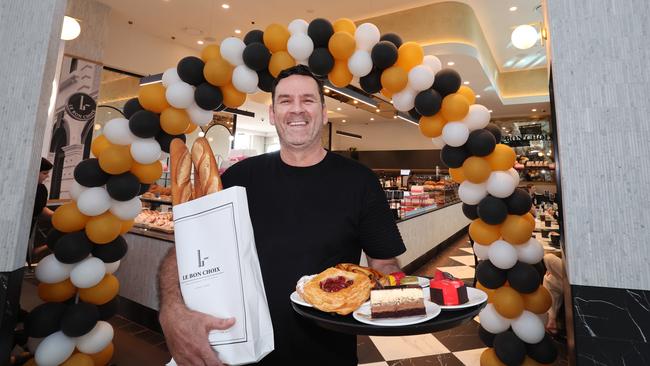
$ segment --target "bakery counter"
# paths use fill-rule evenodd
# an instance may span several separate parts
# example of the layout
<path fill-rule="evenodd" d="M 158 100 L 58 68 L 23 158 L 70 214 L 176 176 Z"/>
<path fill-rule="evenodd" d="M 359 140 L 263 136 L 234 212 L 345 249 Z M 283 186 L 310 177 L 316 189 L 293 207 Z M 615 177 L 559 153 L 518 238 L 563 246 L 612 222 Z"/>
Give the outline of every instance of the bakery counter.
<path fill-rule="evenodd" d="M 424 207 L 419 207 L 407 213 L 403 217 L 396 220 L 397 223 L 403 222 L 420 216 L 428 214 L 435 211 L 443 209 L 449 206 L 454 205 L 461 202 L 457 197 L 456 199 L 450 202 L 446 203 L 442 205 L 436 205 L 436 204 Z"/>

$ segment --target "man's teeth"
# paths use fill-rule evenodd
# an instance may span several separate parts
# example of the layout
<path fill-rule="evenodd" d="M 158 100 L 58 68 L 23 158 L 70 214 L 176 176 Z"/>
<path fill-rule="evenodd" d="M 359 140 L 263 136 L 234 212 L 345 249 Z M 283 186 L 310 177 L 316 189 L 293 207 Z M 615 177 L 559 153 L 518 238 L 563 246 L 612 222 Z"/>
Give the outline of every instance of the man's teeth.
<path fill-rule="evenodd" d="M 292 121 L 294 122 L 289 122 L 289 125 L 292 126 L 303 126 L 307 124 L 305 121 Z"/>

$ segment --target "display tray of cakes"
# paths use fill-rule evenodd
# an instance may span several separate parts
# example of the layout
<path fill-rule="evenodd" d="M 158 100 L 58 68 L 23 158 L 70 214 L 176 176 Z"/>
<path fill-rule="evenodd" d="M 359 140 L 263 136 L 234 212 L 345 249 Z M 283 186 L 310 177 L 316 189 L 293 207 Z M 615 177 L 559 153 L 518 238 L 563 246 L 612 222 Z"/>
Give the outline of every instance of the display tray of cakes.
<path fill-rule="evenodd" d="M 420 325 L 431 324 L 435 330 L 436 318 L 440 316 L 444 321 L 459 320 L 456 318 L 475 316 L 487 299 L 487 295 L 481 290 L 466 286 L 463 281 L 455 278 L 448 273 L 437 271 L 432 279 L 407 275 L 402 272 L 384 274 L 370 268 L 348 263 L 343 263 L 329 268 L 318 274 L 304 276 L 298 280 L 295 291 L 289 296 L 294 305 L 294 309 L 300 314 L 317 321 L 321 320 L 329 324 L 320 324 L 326 327 L 350 333 L 358 330 L 357 334 L 376 334 L 371 331 L 367 332 L 369 326 L 380 328 L 401 328 L 401 334 L 409 334 L 409 329 L 413 330 L 412 334 L 419 334 L 430 330 Z M 354 326 L 363 323 L 366 327 Z M 336 328 L 338 322 L 341 329 Z"/>
<path fill-rule="evenodd" d="M 151 201 L 171 204 L 171 187 L 166 187 L 158 185 L 154 183 L 149 188 L 146 192 L 141 195 L 141 198 Z"/>
<path fill-rule="evenodd" d="M 146 229 L 151 230 L 162 232 L 170 234 L 174 232 L 174 225 L 173 221 L 172 212 L 161 212 L 147 209 L 143 209 L 134 220 L 134 226 Z"/>

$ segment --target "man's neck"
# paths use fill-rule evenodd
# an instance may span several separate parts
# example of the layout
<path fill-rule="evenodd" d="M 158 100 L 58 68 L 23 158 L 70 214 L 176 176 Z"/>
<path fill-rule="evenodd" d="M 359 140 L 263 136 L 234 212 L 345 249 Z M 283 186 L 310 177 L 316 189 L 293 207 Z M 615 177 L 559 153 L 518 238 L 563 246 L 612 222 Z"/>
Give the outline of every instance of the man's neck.
<path fill-rule="evenodd" d="M 315 147 L 317 148 L 306 150 L 298 150 L 288 147 L 289 148 L 282 147 L 280 151 L 280 156 L 283 162 L 290 166 L 301 167 L 307 167 L 315 165 L 322 161 L 326 155 L 326 150 L 319 146 Z"/>

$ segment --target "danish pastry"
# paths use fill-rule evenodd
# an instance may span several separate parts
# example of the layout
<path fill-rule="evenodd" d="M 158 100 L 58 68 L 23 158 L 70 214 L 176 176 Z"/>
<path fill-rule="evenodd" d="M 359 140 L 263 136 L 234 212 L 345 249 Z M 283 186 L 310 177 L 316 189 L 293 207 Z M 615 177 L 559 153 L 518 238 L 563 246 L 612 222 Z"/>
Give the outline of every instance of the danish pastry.
<path fill-rule="evenodd" d="M 370 291 L 373 285 L 369 277 L 363 274 L 341 270 L 336 268 L 330 267 L 305 283 L 302 289 L 302 297 L 316 308 L 322 311 L 329 312 L 334 312 L 341 315 L 347 315 L 356 309 L 369 298 Z"/>
<path fill-rule="evenodd" d="M 372 268 L 360 266 L 355 264 L 349 263 L 340 263 L 334 267 L 345 271 L 357 273 L 365 275 L 370 279 L 374 287 L 381 287 L 389 285 L 389 281 L 387 276 L 380 272 Z M 376 285 L 378 282 L 381 286 Z"/>

